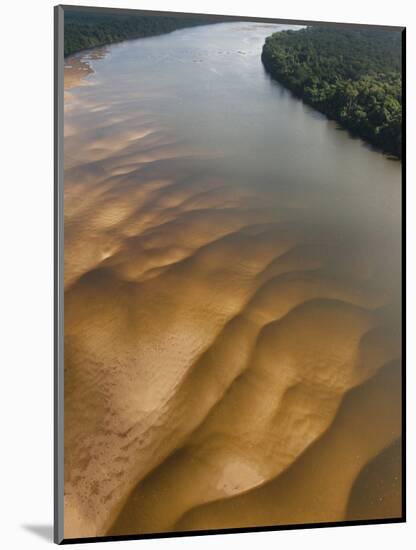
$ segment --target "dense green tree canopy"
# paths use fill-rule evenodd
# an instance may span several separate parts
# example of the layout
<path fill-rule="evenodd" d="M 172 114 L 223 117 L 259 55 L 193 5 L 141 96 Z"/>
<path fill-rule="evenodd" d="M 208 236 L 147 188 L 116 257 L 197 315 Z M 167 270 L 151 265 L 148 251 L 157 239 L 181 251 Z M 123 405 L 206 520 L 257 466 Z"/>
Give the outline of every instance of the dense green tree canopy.
<path fill-rule="evenodd" d="M 402 110 L 401 44 L 401 33 L 397 31 L 387 31 L 371 29 L 349 30 L 331 27 L 309 27 L 298 31 L 288 31 L 276 33 L 267 38 L 263 47 L 262 58 L 265 67 L 273 77 L 290 89 L 306 102 L 374 145 L 401 158 Z"/>
<path fill-rule="evenodd" d="M 137 38 L 166 33 L 181 28 L 209 23 L 213 23 L 209 19 L 205 20 L 189 17 L 138 15 L 110 14 L 106 13 L 66 10 L 64 16 L 64 56 L 89 48 L 121 41 L 127 39 Z"/>

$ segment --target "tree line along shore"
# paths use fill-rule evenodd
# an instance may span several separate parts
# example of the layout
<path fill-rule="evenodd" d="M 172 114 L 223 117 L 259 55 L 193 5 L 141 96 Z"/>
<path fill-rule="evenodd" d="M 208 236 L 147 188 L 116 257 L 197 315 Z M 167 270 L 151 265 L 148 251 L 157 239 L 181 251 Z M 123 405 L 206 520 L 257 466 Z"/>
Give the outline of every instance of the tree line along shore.
<path fill-rule="evenodd" d="M 401 64 L 401 32 L 370 29 L 350 29 L 319 26 L 314 26 L 295 31 L 291 30 L 275 33 L 266 39 L 261 56 L 264 66 L 270 75 L 307 103 L 376 147 L 399 158 L 402 153 L 402 87 Z M 208 16 L 203 19 L 190 17 L 112 14 L 71 10 L 65 10 L 64 51 L 65 56 L 87 49 L 124 40 L 167 33 L 177 29 L 217 22 Z"/>
<path fill-rule="evenodd" d="M 262 50 L 262 60 L 265 67 L 272 77 L 281 83 L 308 104 L 376 147 L 399 158 L 402 153 L 402 87 L 401 64 L 401 32 L 370 29 L 349 30 L 331 27 L 308 27 L 297 31 L 286 31 L 276 33 L 267 38 Z"/>
<path fill-rule="evenodd" d="M 83 50 L 126 40 L 168 33 L 181 28 L 213 23 L 209 16 L 205 19 L 188 17 L 166 16 L 112 14 L 71 10 L 65 10 L 64 19 L 64 55 L 67 56 Z"/>

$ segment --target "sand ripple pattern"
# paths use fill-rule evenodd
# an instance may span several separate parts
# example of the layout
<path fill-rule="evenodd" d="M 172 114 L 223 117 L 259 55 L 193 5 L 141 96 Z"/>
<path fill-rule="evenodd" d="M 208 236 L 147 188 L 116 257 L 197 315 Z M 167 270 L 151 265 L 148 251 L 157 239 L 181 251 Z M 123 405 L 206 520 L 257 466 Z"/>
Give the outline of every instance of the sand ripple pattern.
<path fill-rule="evenodd" d="M 353 507 L 350 492 L 366 466 L 400 440 L 400 335 L 395 314 L 395 299 L 384 285 L 375 283 L 377 270 L 363 245 L 304 220 L 298 207 L 267 195 L 218 176 L 214 167 L 220 151 L 201 151 L 173 137 L 144 111 L 126 119 L 113 108 L 100 127 L 78 124 L 76 96 L 66 95 L 65 182 L 65 538 L 72 537 L 331 521 L 401 513 L 397 499 L 383 511 L 364 503 L 356 487 Z M 104 112 L 108 106 L 88 104 L 82 114 Z"/>

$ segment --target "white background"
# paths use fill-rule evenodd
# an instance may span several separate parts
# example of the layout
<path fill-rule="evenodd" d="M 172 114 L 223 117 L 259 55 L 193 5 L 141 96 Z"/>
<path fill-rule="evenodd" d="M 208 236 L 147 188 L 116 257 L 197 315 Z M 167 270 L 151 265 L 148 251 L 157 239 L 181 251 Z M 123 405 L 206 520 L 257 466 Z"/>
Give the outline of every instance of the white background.
<path fill-rule="evenodd" d="M 1 5 L 0 34 L 1 69 L 0 134 L 2 157 L 0 168 L 0 416 L 1 423 L 0 480 L 0 545 L 6 549 L 42 548 L 51 543 L 53 508 L 53 407 L 53 126 L 53 0 L 7 0 Z M 370 548 L 385 549 L 414 547 L 416 538 L 415 427 L 414 323 L 415 317 L 415 257 L 411 250 L 415 237 L 415 153 L 416 88 L 415 73 L 416 18 L 412 12 L 412 0 L 335 0 L 257 1 L 233 0 L 152 0 L 83 0 L 90 5 L 225 14 L 407 26 L 408 154 L 408 320 L 408 524 L 289 531 L 282 532 L 107 543 L 106 547 L 126 549 L 139 546 L 147 550 L 174 550 L 224 548 L 228 545 L 268 548 L 282 547 L 332 549 Z"/>

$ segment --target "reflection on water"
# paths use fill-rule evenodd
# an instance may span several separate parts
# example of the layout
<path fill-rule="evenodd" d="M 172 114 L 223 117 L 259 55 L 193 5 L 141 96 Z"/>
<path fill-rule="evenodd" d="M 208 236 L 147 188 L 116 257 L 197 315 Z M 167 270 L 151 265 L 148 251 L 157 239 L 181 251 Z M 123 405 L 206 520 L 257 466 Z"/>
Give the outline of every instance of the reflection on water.
<path fill-rule="evenodd" d="M 245 23 L 218 24 L 181 30 L 161 36 L 129 41 L 66 60 L 65 126 L 65 537 L 329 521 L 374 517 L 374 501 L 362 487 L 369 487 L 387 503 L 380 517 L 401 515 L 397 485 L 390 480 L 400 475 L 400 463 L 383 450 L 400 440 L 400 238 L 401 166 L 363 144 L 297 100 L 265 74 L 259 57 L 265 36 L 288 26 Z M 385 489 L 376 488 L 377 475 Z"/>

